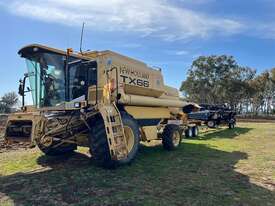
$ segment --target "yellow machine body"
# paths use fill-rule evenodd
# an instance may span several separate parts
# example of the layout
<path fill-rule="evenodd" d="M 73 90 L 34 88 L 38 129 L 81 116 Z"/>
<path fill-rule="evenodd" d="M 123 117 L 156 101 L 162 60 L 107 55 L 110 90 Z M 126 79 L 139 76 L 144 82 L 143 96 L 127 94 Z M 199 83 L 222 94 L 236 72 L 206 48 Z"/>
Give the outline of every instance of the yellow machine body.
<path fill-rule="evenodd" d="M 63 91 L 61 87 L 52 89 L 51 81 L 56 81 L 51 76 L 59 71 L 51 65 L 46 65 L 45 61 L 40 59 L 52 55 L 49 61 L 53 61 L 54 57 L 61 56 L 64 61 L 68 61 L 63 66 L 67 73 L 71 71 L 65 68 L 78 68 L 78 79 L 69 77 L 65 78 L 65 90 L 71 91 L 69 95 L 74 95 L 74 89 L 81 91 L 83 95 L 76 96 L 67 101 L 62 101 L 57 104 L 51 105 L 50 95 L 41 100 L 37 101 L 34 110 L 26 109 L 22 112 L 10 115 L 8 121 L 6 129 L 6 139 L 19 141 L 28 140 L 39 146 L 42 150 L 48 152 L 47 147 L 57 140 L 58 143 L 54 147 L 71 144 L 75 145 L 88 146 L 92 143 L 87 138 L 94 128 L 89 121 L 100 114 L 104 122 L 110 155 L 113 160 L 124 160 L 130 153 L 130 141 L 127 137 L 133 133 L 125 123 L 124 119 L 125 113 L 135 121 L 139 128 L 141 141 L 149 141 L 157 139 L 161 139 L 159 133 L 170 123 L 183 128 L 189 123 L 181 109 L 190 104 L 181 100 L 177 89 L 165 85 L 161 70 L 151 68 L 142 62 L 122 55 L 112 51 L 96 51 L 81 53 L 72 53 L 71 49 L 66 52 L 61 50 L 55 49 L 40 45 L 34 44 L 23 48 L 18 52 L 21 56 L 34 62 L 30 65 L 38 65 L 34 70 L 41 69 L 46 76 L 41 78 L 47 79 L 43 84 L 35 88 L 40 95 L 48 92 L 51 96 L 54 91 Z M 87 82 L 78 80 L 80 77 L 89 79 L 90 71 L 97 79 L 87 86 Z M 39 59 L 32 60 L 35 53 L 43 53 L 43 56 Z M 53 96 L 53 98 L 60 98 L 60 96 Z M 73 84 L 67 85 L 70 80 Z M 48 91 L 44 89 L 49 85 Z M 59 60 L 59 65 L 63 62 Z M 24 138 L 19 138 L 23 134 Z M 41 81 L 39 78 L 35 81 Z"/>

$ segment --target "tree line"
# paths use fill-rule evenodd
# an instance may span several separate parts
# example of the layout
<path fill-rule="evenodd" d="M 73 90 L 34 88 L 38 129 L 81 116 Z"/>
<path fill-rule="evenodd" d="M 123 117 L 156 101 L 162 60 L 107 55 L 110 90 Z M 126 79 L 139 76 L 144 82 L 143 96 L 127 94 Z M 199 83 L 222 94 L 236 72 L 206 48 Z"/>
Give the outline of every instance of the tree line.
<path fill-rule="evenodd" d="M 257 74 L 256 70 L 249 67 L 239 66 L 233 56 L 222 55 L 220 56 L 213 55 L 211 56 L 200 56 L 193 62 L 188 72 L 186 80 L 182 82 L 180 90 L 185 98 L 189 101 L 200 103 L 213 104 L 225 104 L 236 110 L 240 113 L 247 113 L 260 114 L 258 113 L 270 114 L 275 113 L 275 68 L 263 72 L 259 74 Z"/>

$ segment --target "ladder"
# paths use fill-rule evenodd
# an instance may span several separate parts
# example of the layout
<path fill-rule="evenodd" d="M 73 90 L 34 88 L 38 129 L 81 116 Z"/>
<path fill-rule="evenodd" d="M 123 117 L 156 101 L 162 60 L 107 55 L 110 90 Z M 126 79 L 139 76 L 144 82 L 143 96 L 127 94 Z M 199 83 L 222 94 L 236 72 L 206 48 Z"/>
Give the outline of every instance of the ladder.
<path fill-rule="evenodd" d="M 103 118 L 105 126 L 108 142 L 111 158 L 114 160 L 120 160 L 126 158 L 128 154 L 127 144 L 126 140 L 122 121 L 120 113 L 114 102 L 107 105 L 105 105 L 100 108 L 100 112 Z"/>

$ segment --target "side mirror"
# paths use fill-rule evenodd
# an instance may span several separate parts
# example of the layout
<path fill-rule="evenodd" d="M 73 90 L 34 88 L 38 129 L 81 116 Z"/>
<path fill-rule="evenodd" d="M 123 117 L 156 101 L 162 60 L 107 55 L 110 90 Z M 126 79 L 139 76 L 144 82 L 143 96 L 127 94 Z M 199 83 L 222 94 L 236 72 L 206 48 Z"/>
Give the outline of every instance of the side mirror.
<path fill-rule="evenodd" d="M 24 86 L 21 80 L 20 82 L 18 92 L 18 93 L 20 96 L 24 96 Z"/>

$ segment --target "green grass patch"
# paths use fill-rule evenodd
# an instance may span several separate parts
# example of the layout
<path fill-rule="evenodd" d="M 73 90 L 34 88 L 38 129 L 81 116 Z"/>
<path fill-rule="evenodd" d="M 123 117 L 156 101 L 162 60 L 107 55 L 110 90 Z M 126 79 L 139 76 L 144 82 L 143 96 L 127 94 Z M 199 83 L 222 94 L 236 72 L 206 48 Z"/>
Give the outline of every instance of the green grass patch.
<path fill-rule="evenodd" d="M 164 151 L 161 145 L 151 146 L 142 146 L 136 160 L 129 166 L 121 167 L 115 170 L 105 170 L 94 166 L 87 154 L 87 150 L 82 148 L 72 156 L 55 158 L 42 155 L 37 149 L 16 151 L 0 154 L 0 205 L 207 205 L 264 205 L 271 206 L 275 205 L 275 124 L 257 123 L 240 123 L 235 130 L 223 129 L 202 131 L 201 135 L 195 139 L 185 139 L 178 150 L 171 152 Z"/>

